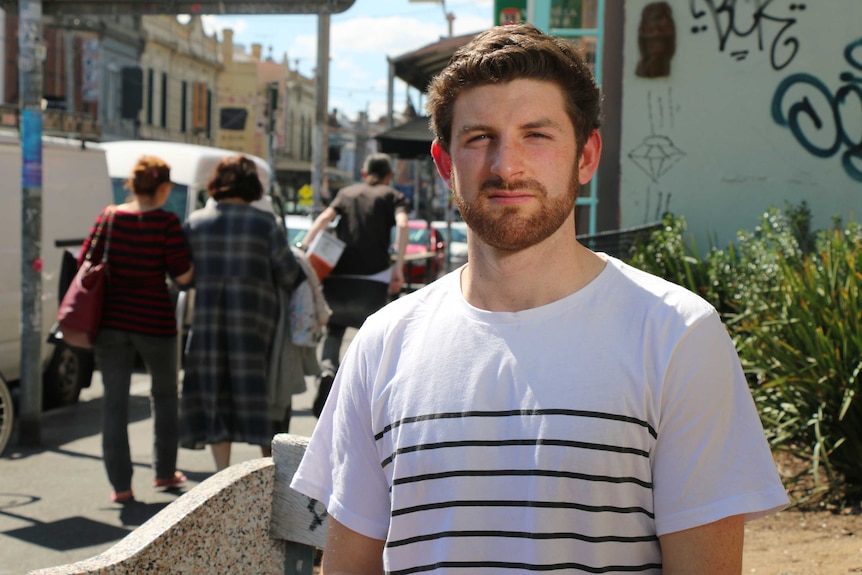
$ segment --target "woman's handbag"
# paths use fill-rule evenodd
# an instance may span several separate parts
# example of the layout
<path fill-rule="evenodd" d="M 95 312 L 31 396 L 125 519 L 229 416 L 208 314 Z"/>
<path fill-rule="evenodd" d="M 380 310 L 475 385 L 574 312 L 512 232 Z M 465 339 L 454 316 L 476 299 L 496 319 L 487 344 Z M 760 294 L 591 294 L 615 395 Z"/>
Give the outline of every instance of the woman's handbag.
<path fill-rule="evenodd" d="M 108 253 L 115 206 L 110 206 L 105 212 L 106 217 L 102 218 L 91 241 L 85 259 L 67 290 L 59 307 L 57 319 L 64 342 L 69 346 L 87 349 L 91 348 L 99 329 L 105 288 L 108 277 Z M 93 255 L 103 231 L 106 219 L 108 224 L 104 239 L 103 255 L 99 262 L 93 262 Z"/>

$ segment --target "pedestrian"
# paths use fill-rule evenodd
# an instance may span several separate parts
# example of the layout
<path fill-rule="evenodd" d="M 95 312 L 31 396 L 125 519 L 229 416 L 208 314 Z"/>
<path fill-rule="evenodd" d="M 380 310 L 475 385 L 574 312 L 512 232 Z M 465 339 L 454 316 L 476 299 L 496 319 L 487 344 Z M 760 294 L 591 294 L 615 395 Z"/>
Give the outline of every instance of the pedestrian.
<path fill-rule="evenodd" d="M 715 309 L 697 295 L 576 242 L 574 210 L 578 189 L 594 175 L 600 158 L 600 93 L 576 47 L 526 24 L 491 28 L 457 51 L 429 87 L 427 103 L 433 134 L 432 154 L 440 176 L 449 184 L 469 232 L 469 263 L 422 290 L 396 300 L 367 320 L 354 339 L 291 487 L 326 505 L 330 516 L 323 572 L 382 573 L 540 572 L 738 574 L 741 570 L 743 522 L 781 509 L 787 501 L 733 344 Z"/>
<path fill-rule="evenodd" d="M 186 476 L 176 469 L 178 433 L 178 357 L 177 330 L 173 301 L 165 278 L 170 275 L 177 284 L 184 285 L 191 281 L 194 272 L 179 218 L 163 208 L 171 191 L 170 166 L 158 157 L 144 156 L 137 161 L 126 184 L 131 193 L 127 202 L 116 206 L 110 206 L 101 212 L 80 252 L 78 266 L 82 264 L 101 221 L 106 220 L 106 240 L 97 242 L 92 261 L 101 261 L 103 249 L 108 248 L 110 277 L 104 299 L 100 328 L 93 347 L 104 388 L 101 418 L 103 456 L 108 478 L 113 488 L 111 501 L 124 504 L 133 500 L 132 479 L 133 472 L 128 435 L 130 384 L 138 353 L 151 377 L 150 399 L 154 422 L 153 467 L 155 471 L 154 487 L 175 488 L 186 481 Z"/>
<path fill-rule="evenodd" d="M 217 471 L 230 466 L 231 444 L 236 441 L 260 446 L 264 456 L 269 456 L 274 424 L 269 418 L 267 378 L 276 323 L 279 316 L 278 289 L 289 290 L 304 278 L 280 228 L 271 214 L 250 205 L 262 197 L 263 191 L 255 163 L 241 154 L 223 159 L 216 167 L 207 192 L 216 202 L 192 213 L 185 224 L 196 269 L 195 294 L 191 328 L 185 357 L 183 387 L 181 399 L 181 447 L 199 450 L 210 445 Z"/>
<path fill-rule="evenodd" d="M 348 327 L 359 328 L 368 316 L 387 304 L 390 294 L 399 294 L 404 284 L 404 256 L 406 251 L 408 214 L 406 197 L 389 185 L 393 175 L 391 160 L 387 154 L 375 153 L 366 157 L 362 172 L 364 182 L 342 188 L 327 208 L 315 219 L 303 242 L 303 246 L 308 246 L 317 235 L 324 232 L 332 221 L 339 217 L 335 230 L 336 237 L 345 243 L 344 250 L 333 270 L 323 281 L 324 295 L 333 312 L 329 321 L 321 352 L 321 374 L 317 393 L 312 409 L 315 416 L 319 417 L 340 364 L 340 354 L 343 338 Z M 393 225 L 396 229 L 396 258 L 393 266 L 390 250 Z"/>

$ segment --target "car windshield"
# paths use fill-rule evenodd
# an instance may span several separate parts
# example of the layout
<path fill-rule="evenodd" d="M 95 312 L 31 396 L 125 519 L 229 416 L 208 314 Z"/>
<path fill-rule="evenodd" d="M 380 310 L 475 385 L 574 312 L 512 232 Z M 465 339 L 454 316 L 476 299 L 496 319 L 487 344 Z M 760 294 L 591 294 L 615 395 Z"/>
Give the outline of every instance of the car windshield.
<path fill-rule="evenodd" d="M 293 246 L 301 242 L 304 238 L 307 233 L 308 229 L 293 229 L 287 228 L 287 241 L 289 246 Z"/>
<path fill-rule="evenodd" d="M 460 242 L 467 243 L 467 238 L 466 229 L 458 228 L 451 228 L 452 242 Z"/>
<path fill-rule="evenodd" d="M 428 243 L 429 235 L 429 229 L 419 229 L 413 228 L 409 230 L 408 239 L 408 243 L 413 244 L 417 244 L 424 245 Z"/>
<path fill-rule="evenodd" d="M 451 236 L 453 242 L 467 243 L 467 232 L 465 227 L 452 225 L 451 228 Z M 442 238 L 446 241 L 448 241 L 448 229 L 446 225 L 441 225 L 438 227 L 435 226 Z"/>
<path fill-rule="evenodd" d="M 427 246 L 429 242 L 430 232 L 428 228 L 416 228 L 408 227 L 408 244 Z M 391 234 L 391 241 L 394 245 L 397 240 L 397 227 L 393 227 Z"/>

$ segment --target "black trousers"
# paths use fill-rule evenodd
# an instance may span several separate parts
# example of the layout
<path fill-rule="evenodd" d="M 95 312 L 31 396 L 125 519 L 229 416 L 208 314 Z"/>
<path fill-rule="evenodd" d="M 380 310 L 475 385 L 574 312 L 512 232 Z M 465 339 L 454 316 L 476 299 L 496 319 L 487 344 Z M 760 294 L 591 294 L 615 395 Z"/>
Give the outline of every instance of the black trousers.
<path fill-rule="evenodd" d="M 384 306 L 388 302 L 389 284 L 364 279 L 334 276 L 324 279 L 323 286 L 324 295 L 333 313 L 327 327 L 327 333 L 323 342 L 321 367 L 324 373 L 328 371 L 334 375 L 340 364 L 340 352 L 344 334 L 348 327 L 359 328 L 367 317 Z"/>
<path fill-rule="evenodd" d="M 340 364 L 340 354 L 344 335 L 348 327 L 359 328 L 368 316 L 380 309 L 388 302 L 389 284 L 364 279 L 330 276 L 323 281 L 324 296 L 333 313 L 328 323 L 321 354 L 321 376 L 317 394 L 312 409 L 314 414 L 319 417 L 332 386 L 332 382 Z"/>

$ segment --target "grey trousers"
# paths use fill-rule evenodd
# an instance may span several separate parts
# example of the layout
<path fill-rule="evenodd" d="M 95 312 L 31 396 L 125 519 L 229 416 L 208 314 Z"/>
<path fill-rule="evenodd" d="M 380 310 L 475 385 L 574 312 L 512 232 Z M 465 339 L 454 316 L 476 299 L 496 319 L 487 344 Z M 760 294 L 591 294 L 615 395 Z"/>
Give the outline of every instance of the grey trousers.
<path fill-rule="evenodd" d="M 100 331 L 94 343 L 94 349 L 98 368 L 102 375 L 104 390 L 101 418 L 103 458 L 110 483 L 117 492 L 130 490 L 133 473 L 128 434 L 130 388 L 136 351 L 140 354 L 151 378 L 150 404 L 154 422 L 153 466 L 156 478 L 164 479 L 171 478 L 175 474 L 178 446 L 178 373 L 176 336 L 170 337 L 149 336 L 121 330 L 104 329 Z"/>

